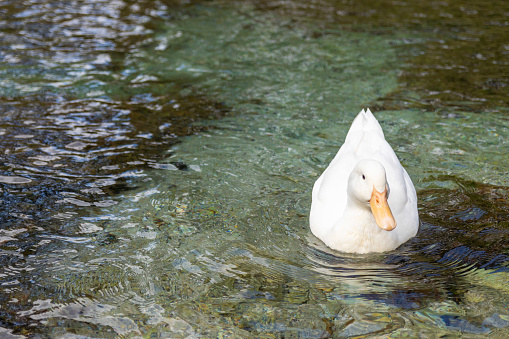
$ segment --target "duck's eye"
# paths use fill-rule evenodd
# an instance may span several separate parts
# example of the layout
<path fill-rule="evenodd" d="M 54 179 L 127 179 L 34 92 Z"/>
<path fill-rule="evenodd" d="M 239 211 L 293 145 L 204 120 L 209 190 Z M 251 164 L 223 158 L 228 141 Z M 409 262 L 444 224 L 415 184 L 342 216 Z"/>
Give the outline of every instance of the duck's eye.
<path fill-rule="evenodd" d="M 362 175 L 362 179 L 365 180 L 365 175 Z"/>

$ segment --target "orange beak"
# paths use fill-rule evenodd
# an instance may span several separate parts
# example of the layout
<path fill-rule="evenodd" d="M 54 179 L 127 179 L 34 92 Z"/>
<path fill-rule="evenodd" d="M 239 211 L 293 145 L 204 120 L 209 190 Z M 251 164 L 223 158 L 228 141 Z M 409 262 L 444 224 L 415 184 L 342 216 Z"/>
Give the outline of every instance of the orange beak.
<path fill-rule="evenodd" d="M 392 231 L 396 226 L 396 222 L 393 216 L 387 201 L 387 189 L 380 193 L 373 187 L 372 195 L 370 201 L 369 201 L 373 215 L 378 226 L 382 229 L 388 231 Z"/>

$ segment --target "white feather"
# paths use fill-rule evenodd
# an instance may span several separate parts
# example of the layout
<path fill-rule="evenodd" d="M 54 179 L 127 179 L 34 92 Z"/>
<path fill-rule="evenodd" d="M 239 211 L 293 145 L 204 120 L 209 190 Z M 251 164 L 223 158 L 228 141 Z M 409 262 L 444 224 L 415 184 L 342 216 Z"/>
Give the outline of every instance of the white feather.
<path fill-rule="evenodd" d="M 328 167 L 314 184 L 312 195 L 312 202 L 310 216 L 310 225 L 312 233 L 330 247 L 336 250 L 359 253 L 378 252 L 393 250 L 416 234 L 418 230 L 419 222 L 416 192 L 411 180 L 406 171 L 402 166 L 393 150 L 384 138 L 384 134 L 380 125 L 369 109 L 360 112 L 354 120 L 344 143 Z M 366 159 L 379 161 L 385 169 L 387 184 L 390 191 L 388 203 L 397 224 L 396 228 L 391 231 L 386 231 L 377 226 L 370 210 L 352 202 L 347 193 L 348 187 L 348 178 L 360 160 Z"/>

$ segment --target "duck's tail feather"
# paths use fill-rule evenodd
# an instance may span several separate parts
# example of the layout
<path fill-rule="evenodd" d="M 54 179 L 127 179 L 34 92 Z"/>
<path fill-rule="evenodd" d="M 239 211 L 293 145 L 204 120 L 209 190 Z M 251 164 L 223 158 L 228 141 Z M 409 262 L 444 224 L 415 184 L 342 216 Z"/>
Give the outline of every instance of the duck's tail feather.
<path fill-rule="evenodd" d="M 358 132 L 364 133 L 368 132 L 369 133 L 375 133 L 379 134 L 384 139 L 384 134 L 380 125 L 368 107 L 367 110 L 362 109 L 353 122 L 347 135 L 345 142 L 347 142 L 350 137 Z"/>

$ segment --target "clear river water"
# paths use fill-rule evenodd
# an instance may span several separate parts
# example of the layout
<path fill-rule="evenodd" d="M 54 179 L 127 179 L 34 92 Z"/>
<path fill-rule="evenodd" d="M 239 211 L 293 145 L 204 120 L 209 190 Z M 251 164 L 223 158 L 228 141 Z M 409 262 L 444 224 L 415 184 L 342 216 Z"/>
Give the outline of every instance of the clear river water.
<path fill-rule="evenodd" d="M 321 0 L 307 1 L 46 0 L 2 1 L 0 7 L 0 338 L 295 338 L 508 337 L 509 333 L 509 5 L 506 1 L 378 1 L 365 2 Z M 357 112 L 370 106 L 416 187 L 421 225 L 416 237 L 392 252 L 356 256 L 330 250 L 310 233 L 308 221 L 312 185 L 339 149 Z"/>

